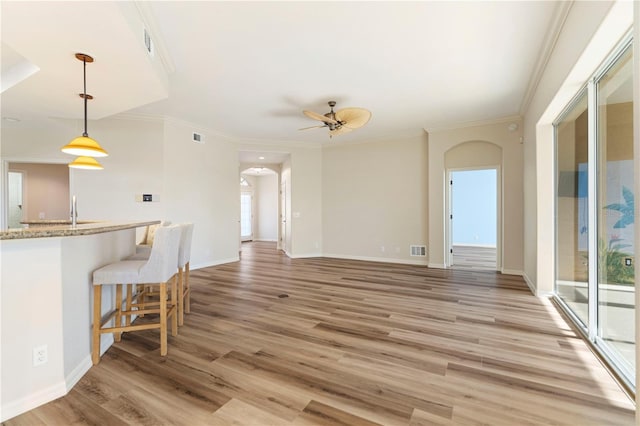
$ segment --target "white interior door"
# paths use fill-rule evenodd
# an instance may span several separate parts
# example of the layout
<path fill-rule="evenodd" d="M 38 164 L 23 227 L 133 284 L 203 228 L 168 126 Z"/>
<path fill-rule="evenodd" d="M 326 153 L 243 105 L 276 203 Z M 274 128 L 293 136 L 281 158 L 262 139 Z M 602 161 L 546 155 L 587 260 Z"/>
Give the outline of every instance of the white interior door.
<path fill-rule="evenodd" d="M 252 194 L 249 192 L 241 192 L 241 241 L 249 241 L 253 239 L 253 222 L 252 199 Z"/>
<path fill-rule="evenodd" d="M 8 176 L 8 228 L 18 228 L 22 227 L 21 221 L 23 220 L 23 214 L 25 210 L 25 207 L 23 203 L 23 172 L 9 171 Z"/>

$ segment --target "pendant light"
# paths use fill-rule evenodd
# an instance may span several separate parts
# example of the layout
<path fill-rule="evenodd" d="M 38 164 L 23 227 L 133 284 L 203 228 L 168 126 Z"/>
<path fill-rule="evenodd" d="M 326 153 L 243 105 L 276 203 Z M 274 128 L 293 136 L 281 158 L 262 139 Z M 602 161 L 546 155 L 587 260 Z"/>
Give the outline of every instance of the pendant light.
<path fill-rule="evenodd" d="M 81 169 L 96 170 L 100 170 L 105 169 L 95 158 L 86 156 L 78 156 L 73 162 L 68 165 L 68 167 L 73 168 Z"/>
<path fill-rule="evenodd" d="M 84 92 L 79 95 L 84 101 L 84 131 L 82 135 L 74 139 L 68 144 L 61 148 L 62 152 L 73 155 L 95 157 L 104 157 L 109 155 L 98 143 L 98 142 L 88 136 L 87 131 L 87 101 L 94 98 L 86 93 L 86 66 L 87 62 L 92 63 L 94 59 L 90 56 L 82 53 L 76 53 L 75 56 L 78 60 L 82 61 L 84 66 Z"/>

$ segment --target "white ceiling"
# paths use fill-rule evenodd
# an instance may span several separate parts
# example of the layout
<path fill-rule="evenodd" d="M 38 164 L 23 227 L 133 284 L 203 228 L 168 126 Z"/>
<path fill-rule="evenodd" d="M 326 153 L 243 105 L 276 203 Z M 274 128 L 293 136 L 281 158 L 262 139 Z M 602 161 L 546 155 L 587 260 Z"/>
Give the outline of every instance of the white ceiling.
<path fill-rule="evenodd" d="M 423 128 L 448 127 L 472 122 L 493 120 L 520 114 L 530 88 L 536 82 L 538 61 L 544 56 L 562 2 L 546 1 L 520 2 L 212 2 L 151 1 L 147 2 L 2 2 L 2 44 L 12 56 L 21 55 L 41 70 L 2 93 L 2 116 L 76 117 L 83 111 L 76 94 L 81 91 L 82 65 L 72 57 L 77 50 L 92 54 L 97 60 L 87 68 L 89 94 L 99 95 L 89 106 L 90 118 L 98 118 L 121 112 L 169 115 L 247 141 L 327 142 L 326 129 L 297 131 L 316 123 L 301 114 L 303 108 L 325 114 L 328 100 L 338 101 L 337 109 L 349 106 L 362 107 L 372 111 L 372 119 L 364 128 L 338 137 L 345 142 L 421 134 Z M 148 76 L 143 49 L 131 40 L 139 38 L 131 28 L 128 4 L 136 7 L 145 18 L 168 71 L 168 91 L 162 96 L 161 84 Z M 156 82 L 150 88 L 145 79 Z"/>

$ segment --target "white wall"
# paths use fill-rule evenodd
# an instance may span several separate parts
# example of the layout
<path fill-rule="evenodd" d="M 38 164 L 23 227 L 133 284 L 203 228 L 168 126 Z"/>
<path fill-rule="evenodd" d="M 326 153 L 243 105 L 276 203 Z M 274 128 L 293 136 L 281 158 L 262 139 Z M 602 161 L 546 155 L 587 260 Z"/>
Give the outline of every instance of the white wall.
<path fill-rule="evenodd" d="M 78 219 L 101 220 L 141 220 L 172 219 L 165 216 L 163 196 L 164 153 L 163 128 L 162 120 L 143 120 L 105 119 L 89 123 L 89 134 L 98 141 L 105 150 L 109 153 L 108 157 L 98 159 L 105 169 L 101 171 L 72 169 L 72 177 L 71 192 L 77 196 Z M 136 201 L 136 196 L 144 193 L 158 194 L 160 201 L 145 203 Z"/>
<path fill-rule="evenodd" d="M 256 176 L 255 183 L 256 210 L 255 214 L 257 224 L 254 239 L 262 241 L 277 241 L 278 237 L 278 176 L 274 174 L 267 174 L 269 175 Z"/>
<path fill-rule="evenodd" d="M 416 137 L 398 140 L 378 141 L 359 144 L 342 144 L 326 146 L 323 151 L 322 176 L 323 249 L 326 256 L 335 257 L 422 264 L 426 264 L 426 258 L 410 257 L 410 245 L 427 245 L 427 151 L 426 134 Z"/>
<path fill-rule="evenodd" d="M 0 346 L 2 354 L 2 379 L 1 420 L 5 420 L 33 407 L 65 394 L 63 359 L 63 344 L 61 270 L 60 258 L 61 254 L 60 238 L 43 238 L 36 246 L 32 240 L 0 240 L 1 262 L 1 321 L 2 325 Z M 48 362 L 38 367 L 32 366 L 32 351 L 35 346 L 48 345 Z M 26 259 L 38 259 L 38 263 L 32 261 L 27 265 L 18 266 Z"/>
<path fill-rule="evenodd" d="M 291 244 L 288 249 L 292 257 L 302 257 L 319 256 L 322 252 L 322 226 L 323 222 L 322 215 L 322 152 L 318 146 L 294 150 L 291 155 L 291 180 L 290 193 L 291 207 L 290 211 L 291 219 L 287 221 L 291 223 Z"/>
<path fill-rule="evenodd" d="M 191 264 L 194 268 L 238 260 L 240 207 L 239 166 L 237 147 L 233 142 L 206 129 L 198 128 L 188 123 L 171 120 L 166 120 L 164 130 L 164 173 L 163 178 L 165 192 L 161 202 L 165 204 L 164 216 L 175 223 L 190 222 L 195 223 L 192 247 L 192 255 Z M 190 141 L 194 130 L 204 135 L 205 144 L 197 144 Z"/>
<path fill-rule="evenodd" d="M 451 148 L 473 141 L 489 142 L 500 147 L 502 151 L 502 229 L 499 234 L 504 235 L 502 261 L 503 273 L 522 274 L 523 268 L 523 177 L 522 173 L 523 163 L 523 146 L 520 142 L 522 124 L 519 119 L 508 119 L 498 123 L 454 129 L 430 131 L 428 144 L 429 172 L 429 265 L 433 267 L 444 267 L 446 258 L 446 225 L 447 221 L 446 198 L 446 176 L 445 155 Z M 485 166 L 486 161 L 479 157 L 468 155 L 469 162 L 461 163 L 464 167 Z M 515 131 L 508 130 L 511 123 L 519 124 Z M 473 152 L 475 144 L 463 145 Z"/>

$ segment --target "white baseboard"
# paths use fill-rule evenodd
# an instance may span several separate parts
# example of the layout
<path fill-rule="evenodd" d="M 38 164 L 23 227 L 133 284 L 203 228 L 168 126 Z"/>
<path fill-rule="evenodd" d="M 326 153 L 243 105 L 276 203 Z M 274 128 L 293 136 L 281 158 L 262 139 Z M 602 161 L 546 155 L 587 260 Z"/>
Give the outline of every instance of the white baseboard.
<path fill-rule="evenodd" d="M 447 267 L 443 262 L 442 264 L 438 263 L 432 263 L 430 262 L 426 265 L 430 268 L 441 269 L 447 269 Z"/>
<path fill-rule="evenodd" d="M 293 259 L 302 258 L 311 258 L 322 257 L 324 256 L 320 253 L 316 253 L 300 254 L 292 255 L 286 252 L 289 257 Z"/>
<path fill-rule="evenodd" d="M 100 343 L 100 354 L 101 356 L 113 345 L 114 341 L 113 334 L 103 334 Z"/>
<path fill-rule="evenodd" d="M 351 260 L 355 260 L 377 262 L 403 264 L 423 266 L 427 266 L 427 260 L 415 260 L 392 258 L 369 257 L 367 256 L 355 256 L 336 254 L 325 254 L 321 257 L 329 258 L 333 258 Z"/>
<path fill-rule="evenodd" d="M 67 391 L 64 381 L 60 381 L 60 382 L 44 389 L 35 392 L 21 399 L 15 401 L 11 401 L 7 403 L 3 402 L 0 411 L 0 422 L 3 422 L 12 418 L 65 395 L 66 395 Z"/>
<path fill-rule="evenodd" d="M 230 263 L 237 262 L 241 259 L 238 255 L 237 257 L 233 257 L 231 258 L 218 260 L 210 262 L 205 262 L 192 265 L 190 265 L 190 270 L 202 269 L 207 267 Z"/>
<path fill-rule="evenodd" d="M 535 285 L 534 284 L 525 272 L 524 274 L 523 272 L 522 276 L 525 282 L 529 288 L 533 295 L 536 295 L 537 290 Z"/>
<path fill-rule="evenodd" d="M 255 239 L 252 241 L 265 242 L 276 242 L 279 240 L 275 239 Z"/>
<path fill-rule="evenodd" d="M 90 354 L 82 360 L 71 372 L 65 379 L 66 385 L 66 392 L 68 393 L 77 383 L 89 370 L 93 366 L 91 354 Z"/>
<path fill-rule="evenodd" d="M 503 269 L 505 268 L 501 269 L 501 273 L 507 275 L 512 275 L 523 276 L 524 272 L 522 271 L 507 269 Z"/>

